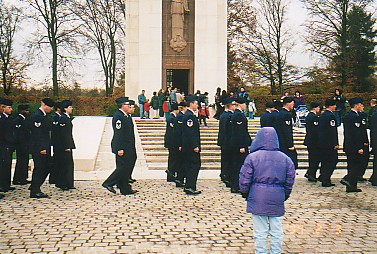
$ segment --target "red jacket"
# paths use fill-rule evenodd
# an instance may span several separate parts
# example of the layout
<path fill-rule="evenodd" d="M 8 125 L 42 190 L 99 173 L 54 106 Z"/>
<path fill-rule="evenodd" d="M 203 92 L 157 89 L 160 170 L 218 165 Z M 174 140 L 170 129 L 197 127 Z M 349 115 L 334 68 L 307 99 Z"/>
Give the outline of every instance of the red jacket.
<path fill-rule="evenodd" d="M 166 113 L 170 112 L 169 107 L 169 102 L 168 101 L 164 101 L 162 107 L 164 113 Z"/>
<path fill-rule="evenodd" d="M 150 111 L 150 103 L 149 102 L 145 102 L 144 105 L 144 111 L 146 111 L 146 112 Z"/>
<path fill-rule="evenodd" d="M 209 111 L 208 107 L 202 108 L 202 106 L 199 110 L 199 116 L 208 117 L 209 117 Z"/>

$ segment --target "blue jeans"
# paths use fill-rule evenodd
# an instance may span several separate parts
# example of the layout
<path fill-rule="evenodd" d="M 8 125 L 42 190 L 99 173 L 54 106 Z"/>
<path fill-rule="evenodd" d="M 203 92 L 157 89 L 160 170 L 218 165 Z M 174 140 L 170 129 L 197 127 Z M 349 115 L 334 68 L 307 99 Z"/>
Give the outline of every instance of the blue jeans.
<path fill-rule="evenodd" d="M 342 115 L 343 111 L 342 110 L 338 111 L 336 111 L 338 110 L 334 111 L 335 119 L 336 117 L 337 126 L 339 127 L 341 125 L 342 121 Z"/>
<path fill-rule="evenodd" d="M 142 103 L 139 104 L 140 112 L 140 118 L 144 117 L 144 104 Z"/>
<path fill-rule="evenodd" d="M 267 244 L 268 238 L 268 233 L 271 237 L 270 248 L 270 254 L 279 254 L 282 252 L 283 238 L 282 217 L 264 216 L 256 215 L 252 214 L 253 225 L 254 233 L 254 238 L 255 254 L 268 254 Z"/>
<path fill-rule="evenodd" d="M 249 112 L 249 118 L 250 120 L 254 119 L 254 112 Z"/>

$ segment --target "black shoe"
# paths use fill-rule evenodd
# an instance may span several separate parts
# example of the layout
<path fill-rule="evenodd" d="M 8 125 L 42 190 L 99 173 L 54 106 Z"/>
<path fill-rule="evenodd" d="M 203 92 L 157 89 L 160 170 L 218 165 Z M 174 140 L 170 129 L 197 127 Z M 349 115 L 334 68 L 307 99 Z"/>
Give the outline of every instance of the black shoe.
<path fill-rule="evenodd" d="M 68 187 L 69 190 L 75 190 L 77 188 L 73 186 L 72 187 Z"/>
<path fill-rule="evenodd" d="M 70 189 L 67 187 L 57 187 L 63 191 L 68 191 Z"/>
<path fill-rule="evenodd" d="M 362 177 L 360 177 L 359 179 L 358 177 L 358 182 L 365 182 L 368 180 Z"/>
<path fill-rule="evenodd" d="M 135 183 L 137 181 L 134 179 L 130 178 L 129 181 L 130 184 Z"/>
<path fill-rule="evenodd" d="M 377 186 L 377 183 L 373 182 L 370 184 L 373 186 Z"/>
<path fill-rule="evenodd" d="M 48 198 L 50 197 L 46 194 L 42 192 L 37 192 L 39 193 L 32 193 L 30 194 L 30 198 Z"/>
<path fill-rule="evenodd" d="M 138 190 L 131 190 L 133 189 L 130 190 L 125 192 L 121 192 L 122 195 L 132 195 L 138 193 Z"/>
<path fill-rule="evenodd" d="M 184 192 L 188 195 L 197 195 L 203 193 L 200 191 L 198 191 L 191 188 L 187 188 L 189 189 L 184 189 Z"/>
<path fill-rule="evenodd" d="M 362 192 L 362 190 L 354 187 L 354 188 L 347 187 L 346 190 L 347 193 L 356 192 Z"/>
<path fill-rule="evenodd" d="M 0 188 L 0 192 L 4 192 L 2 193 L 8 192 L 8 189 L 4 188 Z"/>
<path fill-rule="evenodd" d="M 330 182 L 322 182 L 322 187 L 332 187 L 336 185 Z"/>
<path fill-rule="evenodd" d="M 352 188 L 352 187 L 348 180 L 347 180 L 343 178 L 342 178 L 340 182 L 341 184 L 346 186 L 347 187 Z"/>
<path fill-rule="evenodd" d="M 0 193 L 0 199 L 4 198 L 5 196 L 5 195 Z"/>
<path fill-rule="evenodd" d="M 317 182 L 317 178 L 315 178 L 315 177 L 308 174 L 305 174 L 304 177 L 308 179 L 309 182 Z"/>
<path fill-rule="evenodd" d="M 165 173 L 167 173 L 168 179 L 167 177 L 168 181 L 171 180 L 175 180 L 176 178 L 176 177 L 171 171 L 167 170 L 165 170 Z"/>
<path fill-rule="evenodd" d="M 239 189 L 233 189 L 232 187 L 231 192 L 232 193 L 241 193 Z"/>
<path fill-rule="evenodd" d="M 12 182 L 14 186 L 15 185 L 26 185 L 31 182 L 26 180 L 24 181 L 14 181 Z"/>
<path fill-rule="evenodd" d="M 317 179 L 317 181 L 322 182 L 322 175 L 320 175 Z"/>
<path fill-rule="evenodd" d="M 10 186 L 8 189 L 8 191 L 12 191 L 16 189 L 15 187 Z"/>
<path fill-rule="evenodd" d="M 109 191 L 110 192 L 116 194 L 116 193 L 115 189 L 111 186 L 110 186 L 103 184 L 102 183 L 102 187 L 103 187 Z"/>
<path fill-rule="evenodd" d="M 224 182 L 227 188 L 228 186 L 228 188 L 231 187 L 231 185 L 229 181 L 224 181 Z"/>
<path fill-rule="evenodd" d="M 176 187 L 178 188 L 185 187 L 185 185 L 182 181 L 178 180 L 173 181 L 176 183 Z"/>

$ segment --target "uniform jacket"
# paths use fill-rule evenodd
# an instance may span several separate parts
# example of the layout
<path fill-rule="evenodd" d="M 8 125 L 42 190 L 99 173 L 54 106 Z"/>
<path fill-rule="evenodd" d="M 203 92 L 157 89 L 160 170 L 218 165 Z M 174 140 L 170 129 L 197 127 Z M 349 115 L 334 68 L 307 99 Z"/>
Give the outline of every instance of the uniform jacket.
<path fill-rule="evenodd" d="M 59 126 L 59 121 L 61 117 L 61 114 L 56 112 L 55 113 L 52 117 L 51 134 L 51 143 L 54 148 L 56 144 L 60 143 L 61 137 L 60 133 L 58 132 L 60 131 Z"/>
<path fill-rule="evenodd" d="M 175 117 L 174 113 L 171 113 L 168 118 L 166 124 L 166 130 L 164 138 L 164 147 L 166 148 L 170 148 L 170 149 L 175 147 L 174 138 L 174 124 L 176 116 Z"/>
<path fill-rule="evenodd" d="M 319 116 L 312 112 L 311 112 L 307 115 L 306 120 L 306 134 L 304 142 L 304 145 L 308 147 L 313 147 L 313 148 L 317 147 L 318 142 L 319 122 Z"/>
<path fill-rule="evenodd" d="M 329 110 L 325 110 L 319 118 L 318 142 L 318 146 L 319 148 L 328 149 L 332 149 L 336 146 L 339 145 L 337 127 L 335 115 L 330 111 Z"/>
<path fill-rule="evenodd" d="M 42 112 L 40 108 L 31 116 L 30 133 L 31 136 L 30 141 L 30 148 L 32 153 L 38 153 L 43 150 L 45 150 L 49 151 L 51 146 L 50 133 L 52 123 L 49 117 Z"/>
<path fill-rule="evenodd" d="M 377 119 L 377 112 L 376 112 L 370 116 L 370 122 L 369 120 L 370 130 L 370 143 L 372 148 L 372 152 L 376 157 L 377 155 Z"/>
<path fill-rule="evenodd" d="M 280 149 L 286 149 L 290 148 L 294 146 L 293 137 L 292 120 L 292 116 L 291 112 L 290 112 L 284 108 L 277 114 L 276 125 L 276 129 L 278 136 Z"/>
<path fill-rule="evenodd" d="M 13 128 L 13 118 L 12 120 L 10 116 L 6 116 L 3 112 L 1 119 L 0 117 L 0 147 L 10 149 L 14 149 L 15 147 L 15 138 Z"/>
<path fill-rule="evenodd" d="M 187 152 L 192 152 L 194 148 L 198 147 L 200 150 L 200 133 L 199 124 L 198 120 L 194 114 L 190 109 L 187 109 L 187 110 L 183 117 L 182 122 L 182 151 Z"/>
<path fill-rule="evenodd" d="M 236 109 L 232 115 L 231 118 L 231 147 L 234 149 L 248 148 L 251 142 L 251 139 L 248 130 L 248 121 L 243 112 L 242 112 L 238 109 Z"/>
<path fill-rule="evenodd" d="M 30 119 L 29 119 L 24 116 L 24 117 L 19 114 L 14 120 L 13 124 L 14 130 L 15 143 L 16 147 L 21 146 L 29 146 L 30 136 Z"/>
<path fill-rule="evenodd" d="M 58 126 L 57 125 L 59 136 L 60 134 L 59 143 L 55 144 L 55 147 L 62 150 L 71 149 L 76 149 L 75 145 L 72 132 L 73 128 L 72 119 L 68 117 L 64 112 L 59 119 Z"/>
<path fill-rule="evenodd" d="M 134 150 L 135 148 L 135 142 L 134 127 L 131 116 L 126 115 L 126 114 L 119 110 L 117 110 L 114 115 L 112 121 L 113 133 L 113 137 L 111 143 L 112 153 L 117 154 L 119 150 L 124 150 L 124 153 L 127 154 L 127 151 Z"/>
<path fill-rule="evenodd" d="M 173 137 L 174 147 L 175 147 L 177 148 L 182 147 L 182 134 L 183 122 L 183 118 L 184 114 L 180 111 L 174 119 Z"/>
<path fill-rule="evenodd" d="M 284 201 L 290 196 L 295 177 L 295 167 L 291 159 L 286 155 L 279 151 L 279 144 L 278 137 L 274 128 L 269 127 L 265 127 L 258 132 L 250 148 L 250 153 L 246 158 L 240 172 L 239 186 L 242 193 L 248 193 L 247 204 L 247 212 L 263 216 L 283 216 L 285 212 L 284 207 Z"/>
<path fill-rule="evenodd" d="M 362 116 L 358 113 L 354 111 L 349 111 L 346 115 L 344 119 L 344 142 L 343 149 L 346 153 L 355 154 L 361 149 L 364 149 L 364 143 L 369 143 L 367 139 L 364 138 L 367 137 L 366 131 L 366 127 L 363 127 L 363 120 Z"/>
<path fill-rule="evenodd" d="M 230 145 L 231 135 L 231 118 L 233 113 L 230 111 L 224 111 L 221 115 L 219 121 L 219 125 L 218 140 L 217 145 L 220 146 L 228 146 Z"/>
<path fill-rule="evenodd" d="M 270 111 L 266 111 L 261 115 L 260 120 L 260 124 L 262 128 L 265 127 L 275 127 L 276 121 L 276 117 L 278 112 L 274 113 L 276 111 L 268 112 Z"/>

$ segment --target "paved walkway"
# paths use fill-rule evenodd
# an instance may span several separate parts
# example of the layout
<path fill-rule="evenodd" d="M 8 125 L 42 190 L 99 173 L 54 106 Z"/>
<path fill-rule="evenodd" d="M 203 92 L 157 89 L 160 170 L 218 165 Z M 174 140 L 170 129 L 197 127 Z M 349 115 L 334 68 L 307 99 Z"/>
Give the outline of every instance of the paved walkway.
<path fill-rule="evenodd" d="M 252 222 L 250 214 L 245 214 L 245 201 L 238 195 L 232 194 L 217 180 L 199 180 L 198 189 L 202 190 L 204 194 L 194 197 L 184 195 L 181 189 L 176 188 L 162 180 L 151 180 L 145 179 L 136 182 L 134 188 L 140 190 L 139 194 L 132 196 L 113 195 L 100 187 L 100 181 L 80 181 L 76 182 L 77 190 L 62 192 L 51 186 L 44 186 L 43 190 L 53 198 L 46 200 L 28 199 L 27 186 L 19 187 L 0 201 L 0 253 L 141 253 L 253 253 Z M 291 197 L 287 204 L 287 211 L 284 222 L 285 233 L 284 244 L 284 253 L 377 253 L 377 188 L 365 183 L 359 184 L 364 192 L 347 194 L 339 183 L 335 188 L 322 188 L 317 184 L 312 184 L 298 178 Z"/>

